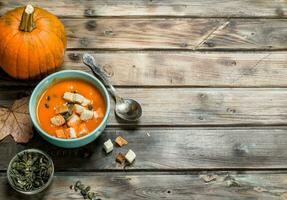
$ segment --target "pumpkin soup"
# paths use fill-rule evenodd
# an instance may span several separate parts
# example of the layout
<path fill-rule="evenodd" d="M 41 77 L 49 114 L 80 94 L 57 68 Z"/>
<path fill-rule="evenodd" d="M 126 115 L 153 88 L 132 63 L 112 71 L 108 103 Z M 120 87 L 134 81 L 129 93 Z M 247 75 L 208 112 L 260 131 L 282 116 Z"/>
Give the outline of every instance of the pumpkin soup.
<path fill-rule="evenodd" d="M 38 102 L 37 109 L 37 113 L 38 121 L 42 129 L 49 134 L 56 137 L 65 139 L 82 137 L 88 134 L 98 127 L 102 121 L 106 111 L 105 102 L 103 97 L 97 88 L 86 81 L 78 79 L 74 80 L 67 79 L 57 82 L 51 86 L 43 93 Z"/>

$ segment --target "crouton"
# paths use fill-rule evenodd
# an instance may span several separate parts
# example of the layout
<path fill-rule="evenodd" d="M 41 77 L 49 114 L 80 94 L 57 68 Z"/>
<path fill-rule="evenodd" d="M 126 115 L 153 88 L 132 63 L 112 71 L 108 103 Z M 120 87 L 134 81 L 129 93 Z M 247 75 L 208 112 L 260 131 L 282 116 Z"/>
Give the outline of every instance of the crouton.
<path fill-rule="evenodd" d="M 91 102 L 91 101 L 85 98 L 84 98 L 81 104 L 82 106 L 86 106 L 90 104 Z"/>
<path fill-rule="evenodd" d="M 68 119 L 67 125 L 70 127 L 72 127 L 76 126 L 80 123 L 80 119 L 78 115 L 74 114 L 72 114 Z"/>
<path fill-rule="evenodd" d="M 65 120 L 63 116 L 59 114 L 55 116 L 50 119 L 50 121 L 53 125 L 58 126 L 63 126 L 61 125 L 65 124 Z"/>
<path fill-rule="evenodd" d="M 125 160 L 125 156 L 121 153 L 118 153 L 116 157 L 116 162 L 117 162 L 121 164 L 123 164 Z"/>
<path fill-rule="evenodd" d="M 69 137 L 67 138 L 77 138 L 76 132 L 74 128 L 70 127 L 71 128 L 67 128 L 65 131 L 66 133 Z"/>
<path fill-rule="evenodd" d="M 125 158 L 130 164 L 133 163 L 134 159 L 135 161 L 136 155 L 131 149 L 130 149 L 125 156 Z"/>
<path fill-rule="evenodd" d="M 92 119 L 94 116 L 94 112 L 90 110 L 85 110 L 81 113 L 80 118 L 82 121 L 86 121 Z"/>
<path fill-rule="evenodd" d="M 76 104 L 74 104 L 73 109 L 77 114 L 81 114 L 85 109 L 83 106 Z"/>
<path fill-rule="evenodd" d="M 65 133 L 63 129 L 59 129 L 55 131 L 56 137 L 66 139 L 66 137 Z"/>
<path fill-rule="evenodd" d="M 119 136 L 115 139 L 115 143 L 121 147 L 129 143 L 123 138 L 124 137 Z"/>
<path fill-rule="evenodd" d="M 82 123 L 79 125 L 79 129 L 78 132 L 80 136 L 83 135 L 90 133 L 89 132 L 88 128 L 87 128 L 86 124 Z"/>
<path fill-rule="evenodd" d="M 81 95 L 77 93 L 74 94 L 74 99 L 73 99 L 75 103 L 77 103 L 81 104 L 84 100 L 85 98 Z"/>
<path fill-rule="evenodd" d="M 82 104 L 85 99 L 85 97 L 77 93 L 67 92 L 65 92 L 63 96 L 63 100 L 64 99 L 70 102 Z"/>
<path fill-rule="evenodd" d="M 104 143 L 104 148 L 106 152 L 106 153 L 110 153 L 113 149 L 113 144 L 110 139 L 108 140 Z"/>
<path fill-rule="evenodd" d="M 63 96 L 63 100 L 64 98 L 65 100 L 70 102 L 74 102 L 74 93 L 69 92 L 65 92 Z"/>
<path fill-rule="evenodd" d="M 68 112 L 69 110 L 67 105 L 63 105 L 55 107 L 55 110 L 56 114 L 60 114 Z"/>

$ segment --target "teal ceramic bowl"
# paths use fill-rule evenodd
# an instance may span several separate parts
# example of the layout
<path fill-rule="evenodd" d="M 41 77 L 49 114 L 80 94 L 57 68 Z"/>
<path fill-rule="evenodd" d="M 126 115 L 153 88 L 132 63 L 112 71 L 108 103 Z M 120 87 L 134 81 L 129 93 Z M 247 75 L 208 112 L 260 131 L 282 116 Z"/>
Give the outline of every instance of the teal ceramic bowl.
<path fill-rule="evenodd" d="M 81 71 L 75 70 L 62 70 L 64 71 L 57 72 L 50 75 L 44 79 L 37 85 L 32 94 L 30 99 L 29 106 L 29 111 L 31 118 L 33 124 L 35 128 L 43 138 L 52 144 L 60 147 L 67 148 L 74 148 L 83 146 L 93 141 L 102 133 L 106 126 L 110 112 L 110 98 L 107 90 L 103 84 L 95 77 L 87 73 Z M 64 80 L 65 79 L 79 79 L 84 80 L 95 86 L 101 93 L 105 101 L 106 107 L 106 112 L 104 117 L 100 125 L 93 131 L 87 135 L 80 138 L 72 139 L 63 139 L 52 136 L 45 132 L 40 126 L 38 122 L 37 115 L 37 104 L 39 99 L 45 90 L 51 85 L 56 82 L 60 80 Z"/>

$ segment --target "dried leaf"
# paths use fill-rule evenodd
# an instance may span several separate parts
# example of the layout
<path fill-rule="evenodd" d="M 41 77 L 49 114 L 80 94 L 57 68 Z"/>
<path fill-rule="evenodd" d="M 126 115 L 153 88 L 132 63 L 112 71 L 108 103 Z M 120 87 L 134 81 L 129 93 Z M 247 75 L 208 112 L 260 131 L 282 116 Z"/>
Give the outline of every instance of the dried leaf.
<path fill-rule="evenodd" d="M 10 108 L 0 108 L 0 140 L 4 139 L 6 136 L 11 135 L 17 143 L 26 143 L 32 138 L 33 134 L 32 127 L 32 123 L 29 115 L 28 108 L 29 97 L 25 97 L 18 100 L 15 100 L 13 104 Z"/>

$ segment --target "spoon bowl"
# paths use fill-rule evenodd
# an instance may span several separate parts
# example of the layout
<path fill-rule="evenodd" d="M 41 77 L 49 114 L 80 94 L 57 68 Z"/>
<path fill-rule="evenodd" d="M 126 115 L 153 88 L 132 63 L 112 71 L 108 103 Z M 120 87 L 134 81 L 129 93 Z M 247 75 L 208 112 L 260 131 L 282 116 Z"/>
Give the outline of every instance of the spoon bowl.
<path fill-rule="evenodd" d="M 116 101 L 116 105 L 115 112 L 118 117 L 122 119 L 124 119 L 130 121 L 137 121 L 142 115 L 142 109 L 140 104 L 136 101 L 132 99 L 123 99 L 119 102 L 120 101 Z"/>

